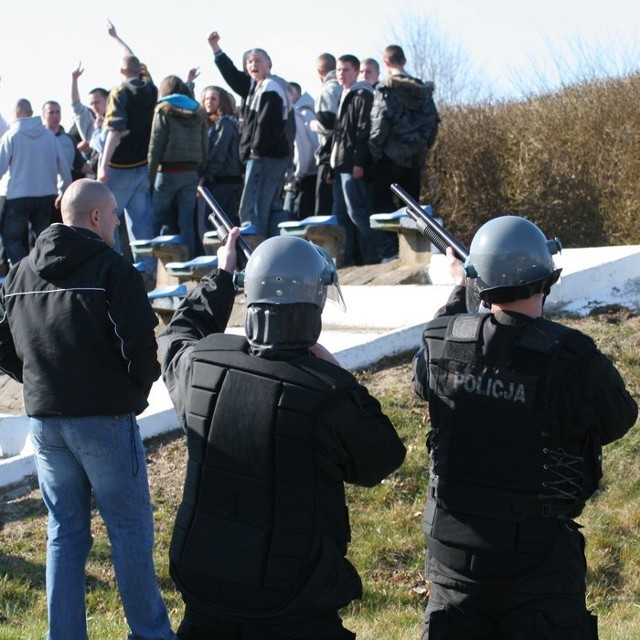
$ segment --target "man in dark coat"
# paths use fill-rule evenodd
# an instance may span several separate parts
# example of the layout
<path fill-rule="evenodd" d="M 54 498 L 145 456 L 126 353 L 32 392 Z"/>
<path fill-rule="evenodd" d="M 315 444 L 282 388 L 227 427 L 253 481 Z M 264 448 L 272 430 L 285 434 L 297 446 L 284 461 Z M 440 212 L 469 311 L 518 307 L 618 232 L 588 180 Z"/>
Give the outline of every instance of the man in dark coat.
<path fill-rule="evenodd" d="M 371 132 L 369 146 L 374 162 L 375 183 L 373 201 L 373 208 L 375 213 L 389 213 L 395 211 L 397 207 L 389 187 L 392 183 L 398 183 L 415 199 L 419 202 L 421 179 L 429 149 L 434 145 L 438 130 L 439 118 L 433 97 L 434 82 L 424 82 L 406 73 L 405 68 L 406 61 L 402 47 L 390 44 L 384 51 L 384 63 L 387 73 L 385 81 L 377 86 L 371 114 Z"/>
<path fill-rule="evenodd" d="M 173 640 L 174 636 L 157 583 L 153 559 L 154 529 L 147 477 L 145 454 L 136 416 L 146 408 L 149 391 L 160 373 L 154 331 L 157 321 L 147 298 L 142 278 L 131 263 L 113 249 L 118 221 L 116 199 L 105 184 L 82 178 L 72 183 L 62 197 L 62 223 L 52 224 L 41 233 L 32 252 L 11 269 L 0 291 L 0 368 L 23 384 L 25 409 L 29 417 L 40 491 L 48 510 L 46 581 L 50 640 L 88 637 L 85 607 L 85 565 L 92 545 L 91 522 L 92 497 L 105 523 L 111 544 L 114 568 L 132 638 Z"/>

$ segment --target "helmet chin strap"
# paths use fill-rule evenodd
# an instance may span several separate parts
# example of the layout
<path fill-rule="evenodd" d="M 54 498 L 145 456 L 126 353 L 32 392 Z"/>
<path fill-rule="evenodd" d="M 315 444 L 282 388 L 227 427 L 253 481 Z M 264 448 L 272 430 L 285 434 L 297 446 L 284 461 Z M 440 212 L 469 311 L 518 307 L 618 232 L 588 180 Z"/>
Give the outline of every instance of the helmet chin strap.
<path fill-rule="evenodd" d="M 506 303 L 529 298 L 538 293 L 543 293 L 545 300 L 552 286 L 556 283 L 560 276 L 561 269 L 556 269 L 552 274 L 540 280 L 522 286 L 504 287 L 499 287 L 492 289 L 485 289 L 480 291 L 479 295 L 482 300 L 491 303 Z"/>

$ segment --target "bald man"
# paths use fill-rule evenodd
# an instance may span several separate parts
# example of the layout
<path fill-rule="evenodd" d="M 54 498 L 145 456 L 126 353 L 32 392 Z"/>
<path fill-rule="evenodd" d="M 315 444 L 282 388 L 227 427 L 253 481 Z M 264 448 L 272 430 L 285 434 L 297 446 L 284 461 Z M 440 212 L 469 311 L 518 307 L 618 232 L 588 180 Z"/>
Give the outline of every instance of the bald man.
<path fill-rule="evenodd" d="M 158 321 L 150 308 L 141 276 L 125 258 L 113 250 L 114 233 L 119 224 L 115 198 L 106 185 L 83 178 L 71 184 L 61 200 L 62 223 L 52 224 L 40 234 L 30 255 L 11 269 L 0 291 L 0 368 L 23 385 L 25 408 L 28 414 L 40 489 L 48 511 L 46 578 L 50 640 L 86 639 L 85 586 L 85 565 L 92 542 L 90 526 L 92 492 L 108 531 L 116 576 L 132 638 L 168 640 L 174 638 L 157 583 L 152 556 L 154 534 L 144 452 L 136 417 L 147 405 L 147 395 L 159 374 L 154 329 Z"/>

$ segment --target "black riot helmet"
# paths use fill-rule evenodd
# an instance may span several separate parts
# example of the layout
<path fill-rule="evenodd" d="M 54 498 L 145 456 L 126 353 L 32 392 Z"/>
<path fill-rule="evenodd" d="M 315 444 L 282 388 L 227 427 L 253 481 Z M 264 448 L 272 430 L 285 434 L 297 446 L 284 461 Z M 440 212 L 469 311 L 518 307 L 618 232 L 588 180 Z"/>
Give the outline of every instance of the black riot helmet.
<path fill-rule="evenodd" d="M 561 270 L 555 268 L 552 255 L 561 251 L 560 241 L 556 238 L 548 240 L 537 226 L 525 218 L 514 216 L 504 216 L 493 219 L 482 225 L 473 238 L 464 268 L 466 276 L 482 301 L 489 303 L 503 303 L 528 298 L 537 293 L 548 294 L 552 285 L 558 280 Z"/>

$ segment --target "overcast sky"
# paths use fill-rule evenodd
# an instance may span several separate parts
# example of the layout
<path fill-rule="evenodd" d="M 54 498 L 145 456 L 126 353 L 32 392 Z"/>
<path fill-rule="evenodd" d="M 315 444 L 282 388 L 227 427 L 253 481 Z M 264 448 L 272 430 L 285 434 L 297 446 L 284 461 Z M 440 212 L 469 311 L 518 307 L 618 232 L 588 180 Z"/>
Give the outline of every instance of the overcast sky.
<path fill-rule="evenodd" d="M 578 40 L 586 47 L 604 48 L 612 59 L 637 55 L 640 3 L 636 0 L 539 0 L 530 3 L 519 0 L 404 0 L 393 2 L 353 0 L 323 0 L 311 3 L 300 0 L 248 0 L 216 2 L 209 0 L 138 2 L 131 0 L 111 0 L 107 3 L 30 0 L 26 2 L 4 2 L 0 14 L 0 112 L 8 119 L 12 105 L 20 96 L 30 99 L 37 112 L 46 99 L 57 99 L 63 106 L 63 122 L 70 120 L 70 73 L 81 60 L 86 72 L 80 79 L 81 97 L 97 85 L 108 89 L 118 83 L 119 49 L 106 33 L 106 21 L 111 18 L 121 36 L 150 68 L 157 83 L 169 73 L 184 76 L 190 67 L 200 66 L 196 91 L 208 84 L 224 84 L 214 65 L 206 36 L 215 29 L 221 34 L 221 46 L 239 64 L 243 50 L 259 46 L 271 53 L 274 73 L 298 82 L 314 97 L 319 84 L 314 71 L 315 57 L 322 52 L 381 58 L 381 50 L 391 42 L 394 25 L 396 33 L 404 15 L 422 13 L 435 19 L 445 35 L 464 46 L 475 65 L 485 73 L 495 96 L 511 96 L 521 87 L 527 84 L 529 75 L 554 67 L 552 56 L 570 54 L 570 46 Z"/>

